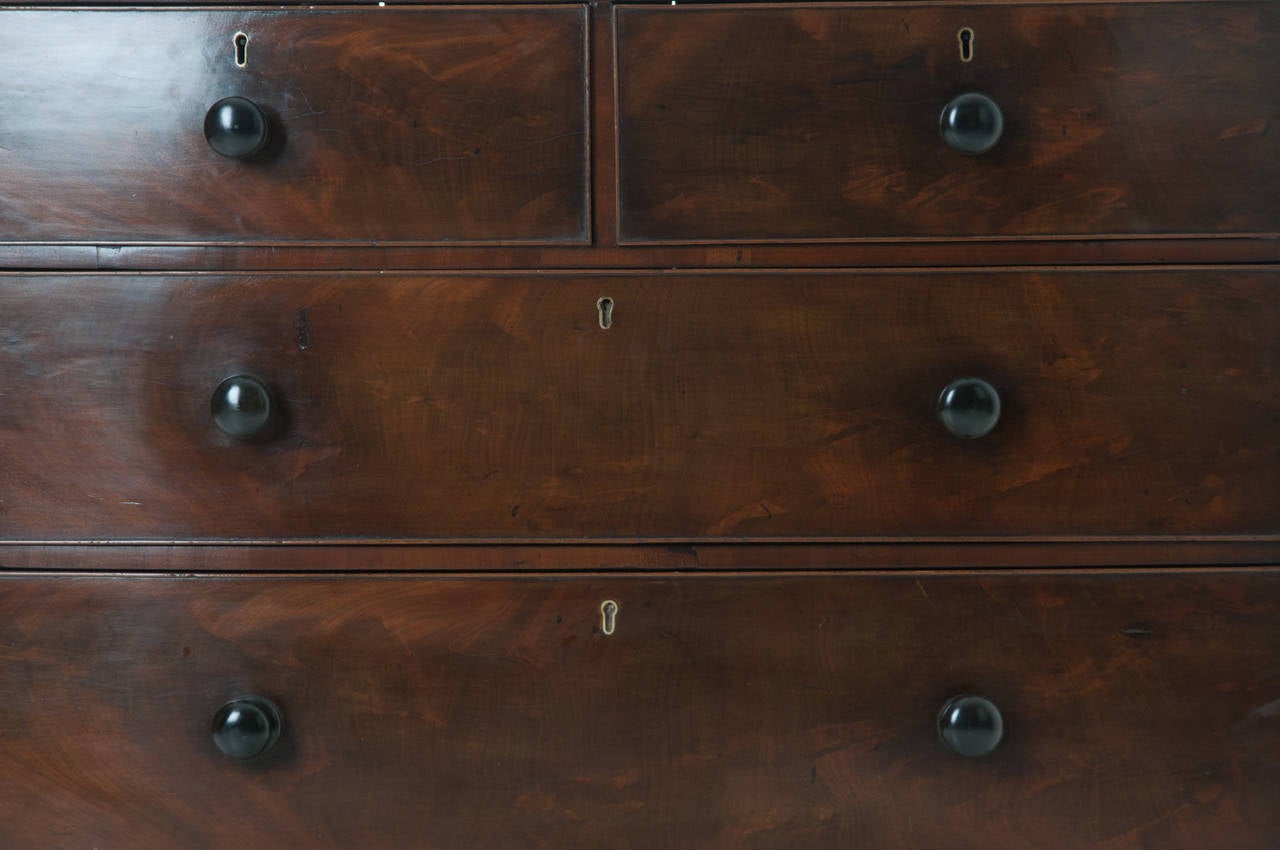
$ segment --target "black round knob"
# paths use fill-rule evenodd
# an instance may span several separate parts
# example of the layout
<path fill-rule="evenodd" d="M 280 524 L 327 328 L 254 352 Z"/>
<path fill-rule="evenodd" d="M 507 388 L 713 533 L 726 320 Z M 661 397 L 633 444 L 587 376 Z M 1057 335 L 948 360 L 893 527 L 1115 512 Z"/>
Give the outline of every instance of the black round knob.
<path fill-rule="evenodd" d="M 267 436 L 271 431 L 274 424 L 276 409 L 267 386 L 261 381 L 251 376 L 242 374 L 227 378 L 218 385 L 211 399 L 211 410 L 215 425 L 233 439 L 247 440 Z"/>
<path fill-rule="evenodd" d="M 247 695 L 228 702 L 219 709 L 213 720 L 212 731 L 214 741 L 220 752 L 237 759 L 250 759 L 263 754 L 275 744 L 281 734 L 283 723 L 280 711 L 270 700 L 259 696 Z"/>
<path fill-rule="evenodd" d="M 991 384 L 979 378 L 963 377 L 949 383 L 940 393 L 937 404 L 937 414 L 940 421 L 951 434 L 960 438 L 971 439 L 983 437 L 995 428 L 1000 418 L 1002 406 L 999 394 Z"/>
<path fill-rule="evenodd" d="M 247 159 L 261 152 L 267 145 L 269 138 L 269 121 L 264 111 L 251 100 L 239 96 L 225 98 L 215 103 L 207 112 L 204 123 L 204 136 L 213 150 L 222 156 L 235 159 Z"/>
<path fill-rule="evenodd" d="M 1004 123 L 1002 113 L 997 103 L 985 94 L 971 92 L 957 96 L 946 104 L 940 116 L 940 131 L 947 145 L 958 152 L 969 155 L 978 155 L 986 152 L 996 145 L 1002 135 Z"/>
<path fill-rule="evenodd" d="M 938 733 L 942 741 L 955 753 L 970 757 L 980 757 L 990 754 L 1001 742 L 1003 735 L 1003 718 L 998 708 L 992 701 L 980 696 L 964 695 L 955 697 L 946 702 L 938 716 Z"/>

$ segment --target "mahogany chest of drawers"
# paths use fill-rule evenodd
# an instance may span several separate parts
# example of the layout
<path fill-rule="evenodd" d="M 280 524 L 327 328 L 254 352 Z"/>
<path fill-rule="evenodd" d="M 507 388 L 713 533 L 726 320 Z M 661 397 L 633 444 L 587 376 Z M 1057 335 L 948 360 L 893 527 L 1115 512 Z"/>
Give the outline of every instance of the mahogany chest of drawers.
<path fill-rule="evenodd" d="M 1280 842 L 1280 127 L 1280 4 L 1272 0 L 503 4 L 30 6 L 0 8 L 0 771 L 0 848 L 429 848 L 433 850 L 908 850 L 1275 850 Z"/>

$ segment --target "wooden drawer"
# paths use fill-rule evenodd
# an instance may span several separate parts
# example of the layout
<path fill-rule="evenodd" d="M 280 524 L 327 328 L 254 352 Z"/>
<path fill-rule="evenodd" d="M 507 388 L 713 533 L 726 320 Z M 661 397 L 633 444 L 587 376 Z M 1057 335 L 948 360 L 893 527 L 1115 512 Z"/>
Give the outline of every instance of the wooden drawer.
<path fill-rule="evenodd" d="M 1280 104 L 1280 7 L 1272 2 L 1054 4 L 700 5 L 620 7 L 617 11 L 620 231 L 627 242 L 1096 237 L 1275 233 L 1280 199 L 1280 139 L 1271 126 Z M 939 116 L 954 97 L 975 92 L 993 99 L 1003 116 L 1003 135 L 988 153 L 974 157 L 954 152 L 942 139 Z M 960 38 L 968 30 L 972 52 L 965 62 Z"/>
<path fill-rule="evenodd" d="M 1027 847 L 1192 850 L 1268 850 L 1280 843 L 1280 682 L 1274 661 L 1280 652 L 1280 581 L 1273 571 L 1207 573 L 776 577 L 332 578 L 68 577 L 13 575 L 0 578 L 0 738 L 6 790 L 0 797 L 0 843 L 7 847 L 214 848 L 724 848 L 946 847 L 955 850 L 1023 850 Z M 270 700 L 282 714 L 283 732 L 267 753 L 245 762 L 221 755 L 210 734 L 216 711 L 228 700 L 251 694 Z M 1002 714 L 1003 737 L 986 757 L 962 757 L 944 746 L 937 731 L 940 707 L 958 695 L 982 696 Z M 601 605 L 618 604 L 612 636 L 603 634 Z"/>
<path fill-rule="evenodd" d="M 363 10 L 303 9 L 0 11 L 1 115 L 0 242 L 338 242 L 351 243 L 584 242 L 588 240 L 585 14 L 581 6 L 387 9 L 370 6 Z M 223 157 L 206 142 L 206 114 L 228 97 L 245 98 L 265 112 L 269 137 L 265 151 L 246 160 Z M 243 58 L 237 53 L 237 36 L 245 36 Z"/>
<path fill-rule="evenodd" d="M 580 275 L 9 276 L 0 281 L 0 530 L 8 540 L 373 537 L 395 539 L 720 539 L 1275 536 L 1279 517 L 1280 344 L 1276 270 L 1218 269 L 604 276 Z M 241 374 L 260 380 L 279 415 L 260 439 L 232 439 L 215 424 L 210 401 L 223 380 Z M 987 381 L 1003 405 L 994 430 L 979 439 L 961 439 L 945 429 L 937 413 L 942 388 L 968 375 Z M 611 298 L 610 328 L 600 327 L 600 298 Z"/>

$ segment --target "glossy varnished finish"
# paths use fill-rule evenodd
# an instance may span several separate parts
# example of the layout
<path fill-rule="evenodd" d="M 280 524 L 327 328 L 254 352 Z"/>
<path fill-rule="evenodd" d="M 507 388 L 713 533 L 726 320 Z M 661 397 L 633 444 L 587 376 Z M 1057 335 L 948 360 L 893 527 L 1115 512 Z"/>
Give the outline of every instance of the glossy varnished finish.
<path fill-rule="evenodd" d="M 166 572 L 179 565 L 188 570 L 225 572 L 347 572 L 353 569 L 382 572 L 510 572 L 543 573 L 551 571 L 608 572 L 702 571 L 706 572 L 923 569 L 1132 568 L 1158 564 L 1174 566 L 1233 565 L 1266 565 L 1280 562 L 1280 539 L 1199 541 L 1171 538 L 1153 540 L 956 543 L 915 540 L 871 543 L 757 542 L 652 543 L 435 543 L 413 544 L 360 540 L 190 545 L 179 543 L 113 544 L 104 546 L 84 542 L 31 545 L 0 542 L 0 570 L 57 570 L 93 569 L 136 572 Z"/>
<path fill-rule="evenodd" d="M 0 405 L 0 529 L 8 540 L 357 538 L 502 540 L 915 538 L 1274 535 L 1280 527 L 1276 435 L 1280 414 L 1277 279 L 1269 269 L 1093 270 L 1072 272 L 1028 271 L 621 276 L 343 275 L 7 277 L 0 288 L 0 380 L 10 404 Z M 210 391 L 226 377 L 248 373 L 268 384 L 287 426 L 270 441 L 237 441 L 219 430 L 210 414 Z M 938 393 L 963 376 L 980 376 L 1000 392 L 1000 424 L 982 439 L 955 438 L 937 418 Z M 613 299 L 612 326 L 600 328 L 597 301 Z"/>
<path fill-rule="evenodd" d="M 1 97 L 0 242 L 264 242 L 425 243 L 510 242 L 581 243 L 588 240 L 585 13 L 580 6 L 318 10 L 0 11 L 0 76 L 8 82 Z M 205 117 L 211 106 L 227 97 L 247 97 L 268 115 L 271 138 L 263 152 L 243 161 L 218 155 L 205 141 Z M 248 37 L 245 67 L 237 67 L 234 38 L 239 31 Z"/>
<path fill-rule="evenodd" d="M 617 64 L 620 233 L 624 242 L 654 242 L 1194 234 L 1275 233 L 1280 199 L 1280 137 L 1271 129 L 1280 99 L 1280 6 L 1270 2 L 1215 3 L 1089 4 L 697 5 L 618 8 Z M 1003 136 L 982 156 L 969 157 L 949 149 L 939 130 L 939 116 L 952 97 L 974 91 L 989 95 L 1004 112 Z M 965 27 L 974 31 L 972 60 L 963 62 L 957 33 Z"/>
<path fill-rule="evenodd" d="M 173 848 L 430 847 L 815 850 L 850 846 L 1009 850 L 1048 845 L 1060 850 L 1271 850 L 1280 838 L 1280 685 L 1274 662 L 1280 650 L 1280 583 L 1275 572 L 1130 575 L 705 577 L 496 579 L 11 577 L 0 581 L 1 768 L 10 779 L 0 800 L 0 843 L 7 847 Z M 210 741 L 209 721 L 220 705 L 247 692 L 271 699 L 288 719 L 278 744 L 251 763 L 228 759 Z M 978 693 L 1000 707 L 1004 729 L 999 747 L 982 759 L 957 756 L 938 739 L 938 712 L 951 697 Z M 600 634 L 600 607 L 606 599 L 619 604 L 615 633 Z"/>
<path fill-rule="evenodd" d="M 649 271 L 672 268 L 764 269 L 870 267 L 986 267 L 996 265 L 1046 265 L 1256 263 L 1280 263 L 1280 238 L 1232 238 L 1048 241 L 866 243 L 647 246 L 603 244 L 610 234 L 596 232 L 594 245 L 545 247 L 523 246 L 318 246 L 266 247 L 247 245 L 148 245 L 64 246 L 44 244 L 0 244 L 0 264 L 13 269 L 117 270 L 166 271 L 176 269 L 219 271 L 300 270 L 545 269 L 580 269 Z"/>
<path fill-rule="evenodd" d="M 280 269 L 567 268 L 615 268 L 646 269 L 680 267 L 757 268 L 962 265 L 1165 262 L 1280 262 L 1280 240 L 1262 237 L 1172 238 L 980 241 L 940 242 L 828 242 L 812 244 L 662 245 L 629 243 L 617 247 L 616 145 L 613 71 L 614 17 L 609 3 L 603 2 L 588 8 L 593 83 L 590 87 L 593 225 L 590 244 L 518 245 L 501 246 L 453 243 L 427 246 L 310 244 L 286 247 L 224 242 L 209 244 L 65 244 L 0 241 L 0 265 L 11 268 L 64 269 Z M 1256 170 L 1256 166 L 1241 162 L 1238 167 Z M 371 6 L 363 14 L 376 14 Z"/>
<path fill-rule="evenodd" d="M 44 270 L 0 284 L 0 848 L 486 850 L 1273 850 L 1280 845 L 1280 570 L 1280 533 L 1279 268 L 1206 265 L 1278 263 L 1280 8 L 1274 2 L 793 4 L 530 4 L 199 7 L 0 14 L 0 268 Z M 972 29 L 973 62 L 959 62 L 959 28 Z M 55 276 L 55 268 L 162 273 Z M 234 67 L 236 32 L 247 35 L 246 67 Z"/>

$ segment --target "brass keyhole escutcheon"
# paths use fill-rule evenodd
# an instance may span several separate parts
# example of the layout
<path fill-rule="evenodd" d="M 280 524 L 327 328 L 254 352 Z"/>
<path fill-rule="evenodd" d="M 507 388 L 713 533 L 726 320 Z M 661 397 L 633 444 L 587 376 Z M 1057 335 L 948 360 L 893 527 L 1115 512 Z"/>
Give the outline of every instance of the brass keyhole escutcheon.
<path fill-rule="evenodd" d="M 609 636 L 613 635 L 616 629 L 619 606 L 617 602 L 612 600 L 606 600 L 600 605 L 601 615 L 601 630 L 604 635 Z"/>

